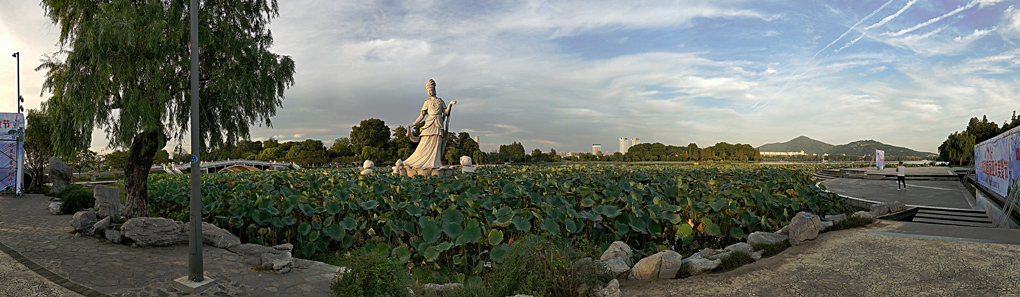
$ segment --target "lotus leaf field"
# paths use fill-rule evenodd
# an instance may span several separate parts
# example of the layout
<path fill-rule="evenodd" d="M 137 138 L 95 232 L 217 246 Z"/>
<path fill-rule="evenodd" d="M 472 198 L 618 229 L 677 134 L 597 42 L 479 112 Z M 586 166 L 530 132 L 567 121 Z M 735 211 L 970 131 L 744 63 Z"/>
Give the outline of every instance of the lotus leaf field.
<path fill-rule="evenodd" d="M 305 256 L 385 242 L 394 256 L 405 262 L 439 262 L 466 267 L 479 267 L 488 260 L 500 262 L 510 243 L 528 234 L 555 235 L 583 238 L 601 247 L 622 239 L 643 254 L 669 248 L 689 250 L 732 243 L 757 230 L 774 230 L 788 222 L 799 211 L 810 211 L 819 215 L 845 213 L 851 209 L 844 200 L 815 186 L 811 173 L 827 167 L 823 165 L 736 165 L 583 166 L 571 167 L 543 166 L 502 166 L 480 167 L 477 173 L 437 177 L 401 177 L 383 173 L 362 176 L 352 169 L 313 169 L 277 172 L 234 172 L 202 175 L 203 219 L 239 235 L 243 241 L 265 244 L 294 243 L 297 255 Z M 149 177 L 150 207 L 155 215 L 182 220 L 187 219 L 189 175 L 163 175 Z"/>

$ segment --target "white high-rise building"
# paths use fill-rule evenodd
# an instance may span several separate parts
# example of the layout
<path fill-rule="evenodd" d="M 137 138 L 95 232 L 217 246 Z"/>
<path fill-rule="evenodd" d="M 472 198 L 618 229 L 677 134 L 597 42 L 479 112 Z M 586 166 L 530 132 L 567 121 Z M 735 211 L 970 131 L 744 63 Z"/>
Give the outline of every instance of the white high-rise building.
<path fill-rule="evenodd" d="M 592 147 L 592 154 L 597 155 L 601 155 L 602 153 L 602 149 L 601 144 L 593 144 Z"/>
<path fill-rule="evenodd" d="M 628 138 L 620 138 L 619 141 L 619 151 L 621 154 L 625 154 L 629 148 L 630 144 Z"/>
<path fill-rule="evenodd" d="M 640 142 L 639 138 L 631 138 L 631 142 L 630 145 L 631 147 L 634 146 L 638 145 Z"/>

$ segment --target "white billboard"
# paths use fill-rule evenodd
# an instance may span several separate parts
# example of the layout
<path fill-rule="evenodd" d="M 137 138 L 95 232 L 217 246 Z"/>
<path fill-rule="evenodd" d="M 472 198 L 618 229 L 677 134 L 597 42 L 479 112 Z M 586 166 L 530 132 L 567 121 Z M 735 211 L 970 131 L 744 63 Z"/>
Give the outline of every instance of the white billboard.
<path fill-rule="evenodd" d="M 978 182 L 1003 197 L 1008 197 L 1008 192 L 1017 190 L 1017 180 L 1020 173 L 1020 126 L 976 145 L 974 149 L 975 159 L 975 169 Z"/>

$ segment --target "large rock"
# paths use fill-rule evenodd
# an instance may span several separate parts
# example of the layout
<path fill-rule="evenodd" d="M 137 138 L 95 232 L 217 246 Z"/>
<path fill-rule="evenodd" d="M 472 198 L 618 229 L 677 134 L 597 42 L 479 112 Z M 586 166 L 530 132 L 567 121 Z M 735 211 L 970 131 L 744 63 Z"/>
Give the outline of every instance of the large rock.
<path fill-rule="evenodd" d="M 98 185 L 94 187 L 95 208 L 98 209 L 98 217 L 103 218 L 110 217 L 114 223 L 119 223 L 121 220 L 121 211 L 123 207 L 120 202 L 119 193 L 119 189 L 116 187 L 112 187 Z"/>
<path fill-rule="evenodd" d="M 121 229 L 124 233 L 124 236 L 133 240 L 136 245 L 141 247 L 160 246 L 166 246 L 187 243 L 188 239 L 181 227 L 174 221 L 166 218 L 148 217 L 131 218 L 122 225 Z"/>
<path fill-rule="evenodd" d="M 830 228 L 834 225 L 833 222 L 829 221 L 823 221 L 821 222 L 820 223 L 820 230 L 818 231 L 825 231 Z"/>
<path fill-rule="evenodd" d="M 256 256 L 260 256 L 266 253 L 276 254 L 280 254 L 287 253 L 287 251 L 281 251 L 274 248 L 250 243 L 246 243 L 226 248 L 227 250 L 244 257 Z"/>
<path fill-rule="evenodd" d="M 899 212 L 904 211 L 908 208 L 907 207 L 903 202 L 898 201 L 894 201 L 892 202 L 887 202 L 886 204 L 889 208 L 889 212 L 891 213 L 895 213 Z"/>
<path fill-rule="evenodd" d="M 47 208 L 47 209 L 51 214 L 56 215 L 60 215 L 61 213 L 60 208 L 62 204 L 62 202 L 51 202 Z"/>
<path fill-rule="evenodd" d="M 874 217 L 871 212 L 865 211 L 857 211 L 851 216 L 854 216 L 864 218 L 874 218 Z"/>
<path fill-rule="evenodd" d="M 634 264 L 632 262 L 633 253 L 632 249 L 625 243 L 621 241 L 615 241 L 608 247 L 606 251 L 601 255 L 600 260 L 605 261 L 612 258 L 621 258 L 628 267 Z"/>
<path fill-rule="evenodd" d="M 630 266 L 627 265 L 623 259 L 619 258 L 611 258 L 607 260 L 601 260 L 607 266 L 614 277 L 620 277 L 624 275 L 630 270 Z"/>
<path fill-rule="evenodd" d="M 789 227 L 788 225 L 783 227 L 775 233 L 778 233 L 776 234 L 786 235 L 788 236 L 789 234 L 788 229 L 789 231 Z"/>
<path fill-rule="evenodd" d="M 264 270 L 274 271 L 281 274 L 286 273 L 290 271 L 293 264 L 293 259 L 288 251 L 287 253 L 281 254 L 265 253 L 261 255 L 261 263 Z"/>
<path fill-rule="evenodd" d="M 70 223 L 75 230 L 81 234 L 86 235 L 92 235 L 94 230 L 94 225 L 98 220 L 96 216 L 96 211 L 89 209 L 84 211 L 80 211 L 74 214 Z"/>
<path fill-rule="evenodd" d="M 612 279 L 606 286 L 601 289 L 595 291 L 595 297 L 622 297 L 622 293 L 619 287 L 619 281 L 616 279 Z"/>
<path fill-rule="evenodd" d="M 227 248 L 242 244 L 241 243 L 238 237 L 225 230 L 206 222 L 202 222 L 202 239 L 203 243 L 219 248 Z M 182 227 L 185 238 L 190 238 L 191 224 L 186 222 Z"/>
<path fill-rule="evenodd" d="M 846 215 L 844 214 L 840 214 L 838 215 L 826 215 L 825 218 L 826 221 L 830 221 L 834 224 L 837 224 L 842 221 L 846 219 Z"/>
<path fill-rule="evenodd" d="M 740 242 L 740 243 L 733 244 L 724 248 L 725 250 L 733 252 L 740 251 L 745 253 L 750 254 L 753 252 L 753 247 L 749 244 L 744 242 Z"/>
<path fill-rule="evenodd" d="M 879 203 L 875 204 L 873 204 L 870 208 L 872 216 L 876 217 L 885 215 L 885 214 L 889 213 L 889 206 L 884 203 Z"/>
<path fill-rule="evenodd" d="M 105 236 L 105 231 L 110 228 L 111 224 L 112 221 L 110 217 L 107 217 L 95 223 L 93 227 L 93 231 L 94 235 L 99 236 Z"/>
<path fill-rule="evenodd" d="M 805 212 L 799 212 L 791 221 L 789 225 L 789 237 L 791 245 L 799 245 L 808 240 L 814 239 L 819 234 L 821 219 L 816 215 Z"/>
<path fill-rule="evenodd" d="M 692 275 L 697 275 L 705 273 L 710 271 L 721 265 L 721 260 L 709 260 L 701 257 L 701 256 L 696 255 L 682 260 L 682 266 L 685 271 Z"/>
<path fill-rule="evenodd" d="M 71 184 L 72 178 L 72 169 L 62 161 L 55 157 L 51 157 L 49 160 L 49 175 L 52 185 L 51 189 L 54 193 L 58 193 L 66 187 Z"/>
<path fill-rule="evenodd" d="M 766 232 L 756 231 L 749 235 L 747 242 L 752 245 L 763 244 L 775 244 L 783 242 L 787 240 L 788 236 L 780 234 Z"/>
<path fill-rule="evenodd" d="M 640 280 L 657 279 L 672 279 L 676 277 L 678 271 L 680 270 L 683 258 L 681 255 L 671 250 L 666 250 L 644 258 L 639 261 L 631 270 L 630 279 Z"/>
<path fill-rule="evenodd" d="M 123 234 L 121 231 L 115 230 L 106 230 L 105 233 L 105 237 L 112 243 L 119 244 L 123 242 Z"/>

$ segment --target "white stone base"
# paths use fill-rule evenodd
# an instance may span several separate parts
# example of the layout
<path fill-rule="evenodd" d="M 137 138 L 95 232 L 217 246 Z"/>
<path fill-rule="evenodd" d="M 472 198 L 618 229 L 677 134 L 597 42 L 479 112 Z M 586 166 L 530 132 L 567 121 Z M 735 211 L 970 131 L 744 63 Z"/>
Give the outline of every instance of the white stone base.
<path fill-rule="evenodd" d="M 184 276 L 179 278 L 178 278 L 172 283 L 173 287 L 181 291 L 191 295 L 198 294 L 207 290 L 215 284 L 215 280 L 205 275 L 203 281 L 199 282 L 193 282 L 188 279 L 188 276 Z"/>

